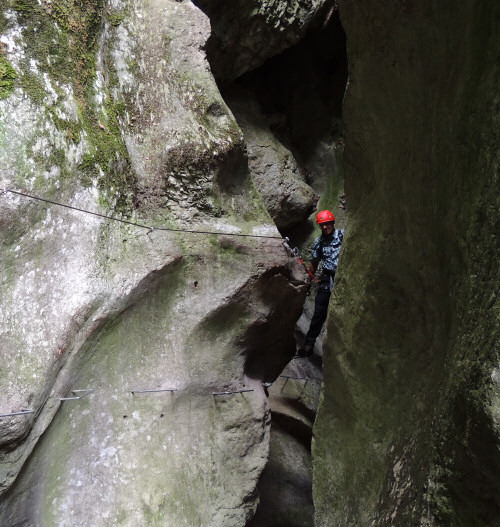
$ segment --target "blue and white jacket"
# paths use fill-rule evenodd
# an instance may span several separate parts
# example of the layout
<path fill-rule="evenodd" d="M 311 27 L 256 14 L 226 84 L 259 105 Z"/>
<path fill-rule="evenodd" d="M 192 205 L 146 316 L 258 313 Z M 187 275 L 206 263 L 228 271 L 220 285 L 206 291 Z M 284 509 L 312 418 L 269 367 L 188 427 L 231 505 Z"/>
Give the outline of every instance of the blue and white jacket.
<path fill-rule="evenodd" d="M 316 263 L 322 262 L 322 267 L 324 271 L 335 272 L 337 268 L 339 256 L 344 234 L 344 229 L 334 229 L 333 234 L 329 237 L 319 236 L 315 241 L 313 247 L 311 260 Z"/>

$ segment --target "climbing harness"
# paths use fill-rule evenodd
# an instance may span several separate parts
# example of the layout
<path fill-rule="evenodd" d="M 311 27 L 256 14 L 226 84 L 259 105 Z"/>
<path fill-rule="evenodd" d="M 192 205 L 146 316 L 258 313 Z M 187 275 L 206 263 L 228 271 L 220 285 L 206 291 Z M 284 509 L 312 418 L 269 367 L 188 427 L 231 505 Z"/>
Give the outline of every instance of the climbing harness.
<path fill-rule="evenodd" d="M 320 282 L 316 277 L 309 269 L 309 268 L 300 255 L 300 250 L 296 247 L 292 248 L 289 244 L 290 241 L 288 237 L 285 237 L 282 245 L 290 252 L 292 256 L 296 258 L 298 262 L 304 269 L 307 273 L 315 282 L 319 284 Z"/>

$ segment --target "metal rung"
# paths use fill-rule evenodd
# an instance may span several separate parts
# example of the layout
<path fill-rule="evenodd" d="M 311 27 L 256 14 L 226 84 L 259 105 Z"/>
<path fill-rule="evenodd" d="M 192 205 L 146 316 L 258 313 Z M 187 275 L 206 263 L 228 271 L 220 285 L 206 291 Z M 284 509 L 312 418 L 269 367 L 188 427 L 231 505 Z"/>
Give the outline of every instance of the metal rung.
<path fill-rule="evenodd" d="M 81 393 L 83 394 L 79 396 L 70 397 L 60 398 L 60 401 L 77 400 L 83 399 L 83 398 L 87 396 L 95 390 L 93 389 L 80 389 L 76 390 L 73 390 L 70 392 L 74 394 Z"/>
<path fill-rule="evenodd" d="M 140 393 L 147 393 L 166 392 L 175 392 L 179 390 L 177 389 L 145 389 L 141 390 L 131 390 L 132 395 L 133 394 Z"/>
<path fill-rule="evenodd" d="M 27 409 L 23 409 L 23 410 L 16 412 L 8 413 L 4 414 L 0 414 L 0 418 L 14 416 L 20 415 L 24 415 L 34 413 L 34 410 Z"/>
<path fill-rule="evenodd" d="M 242 389 L 240 390 L 231 391 L 213 392 L 214 397 L 215 396 L 218 396 L 236 394 L 241 393 L 252 392 L 255 390 L 253 389 Z"/>

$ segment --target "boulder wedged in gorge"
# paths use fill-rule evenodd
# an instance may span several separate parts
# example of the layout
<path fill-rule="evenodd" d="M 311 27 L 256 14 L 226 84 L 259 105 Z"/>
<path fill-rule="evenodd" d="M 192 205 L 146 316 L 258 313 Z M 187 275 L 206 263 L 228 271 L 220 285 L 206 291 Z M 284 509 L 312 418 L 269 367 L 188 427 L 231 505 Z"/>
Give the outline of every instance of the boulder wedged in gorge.
<path fill-rule="evenodd" d="M 207 44 L 207 50 L 211 58 L 211 65 L 215 75 L 219 80 L 230 81 L 259 66 L 269 58 L 296 44 L 307 32 L 312 27 L 324 24 L 337 6 L 335 0 L 313 0 L 306 2 L 299 0 L 236 0 L 229 3 L 222 0 L 196 0 L 196 4 L 209 15 L 212 25 L 212 34 Z"/>
<path fill-rule="evenodd" d="M 0 215 L 1 264 L 4 271 L 1 286 L 0 337 L 2 360 L 0 414 L 29 410 L 33 413 L 0 418 L 0 525 L 30 524 L 39 525 L 245 525 L 257 506 L 256 484 L 268 458 L 270 411 L 261 381 L 280 372 L 294 351 L 293 330 L 305 293 L 283 247 L 282 240 L 249 177 L 243 134 L 217 88 L 203 51 L 210 32 L 209 20 L 190 2 L 104 2 L 97 0 L 69 6 L 67 2 L 9 3 L 0 13 L 1 41 L 10 81 L 2 85 L 0 104 L 0 187 L 5 188 Z M 107 220 L 97 215 L 111 216 L 124 221 Z"/>
<path fill-rule="evenodd" d="M 448 1 L 436 3 L 340 1 L 339 10 L 347 38 L 349 80 L 343 109 L 346 128 L 344 159 L 349 223 L 324 343 L 324 390 L 314 430 L 313 455 L 315 526 L 433 526 L 498 525 L 500 521 L 500 455 L 498 369 L 499 200 L 498 195 L 500 108 L 498 102 L 500 5 L 496 2 L 465 1 L 460 6 Z"/>
<path fill-rule="evenodd" d="M 315 208 L 318 199 L 313 190 L 306 182 L 303 174 L 304 170 L 299 165 L 291 151 L 285 147 L 271 131 L 267 125 L 257 102 L 250 93 L 243 90 L 233 89 L 230 94 L 226 93 L 225 98 L 231 108 L 243 132 L 248 152 L 248 165 L 252 179 L 262 198 L 268 212 L 281 232 L 305 221 Z"/>

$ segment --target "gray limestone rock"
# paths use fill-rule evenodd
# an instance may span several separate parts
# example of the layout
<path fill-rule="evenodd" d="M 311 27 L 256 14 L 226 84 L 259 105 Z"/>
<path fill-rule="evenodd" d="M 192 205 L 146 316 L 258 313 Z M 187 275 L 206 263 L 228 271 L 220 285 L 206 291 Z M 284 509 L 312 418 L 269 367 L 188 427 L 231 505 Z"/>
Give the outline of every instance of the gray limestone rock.
<path fill-rule="evenodd" d="M 247 146 L 249 167 L 252 178 L 263 199 L 269 213 L 280 230 L 285 230 L 295 225 L 305 221 L 314 209 L 318 198 L 311 187 L 304 180 L 300 167 L 292 154 L 275 136 L 269 129 L 262 115 L 258 104 L 249 93 L 234 91 L 231 95 L 226 97 L 242 129 Z"/>
<path fill-rule="evenodd" d="M 307 2 L 300 0 L 237 0 L 229 3 L 222 0 L 197 0 L 196 2 L 208 15 L 212 21 L 212 35 L 208 43 L 208 50 L 212 59 L 211 63 L 217 78 L 228 80 L 232 80 L 262 64 L 265 60 L 281 52 L 299 41 L 311 26 L 325 24 L 336 7 L 336 0 L 314 0 Z"/>
<path fill-rule="evenodd" d="M 2 48 L 18 77 L 0 102 L 0 186 L 10 190 L 1 197 L 0 263 L 2 268 L 0 323 L 0 414 L 30 408 L 34 413 L 0 418 L 0 525 L 28 524 L 40 526 L 179 525 L 244 526 L 257 507 L 255 487 L 267 460 L 269 440 L 269 408 L 261 383 L 265 371 L 279 371 L 293 352 L 293 337 L 280 339 L 274 327 L 291 336 L 305 292 L 295 279 L 279 235 L 249 177 L 243 135 L 219 93 L 205 58 L 204 46 L 209 34 L 209 21 L 191 2 L 159 1 L 91 1 L 68 8 L 66 3 L 55 0 L 36 4 L 14 3 L 1 10 Z M 224 233 L 228 236 L 180 232 L 186 229 Z M 62 400 L 82 393 L 85 388 L 93 391 L 81 399 Z M 40 196 L 50 201 L 31 200 L 26 195 Z M 125 222 L 107 220 L 98 215 L 112 216 Z M 243 389 L 252 391 L 214 395 Z"/>
<path fill-rule="evenodd" d="M 295 359 L 291 361 L 276 380 L 268 389 L 272 417 L 269 459 L 258 486 L 260 500 L 257 512 L 247 527 L 268 527 L 282 525 L 292 525 L 298 527 L 311 527 L 314 523 L 314 508 L 312 498 L 312 474 L 311 451 L 312 430 L 318 404 L 322 382 L 321 366 L 317 364 L 317 356 L 310 359 Z"/>

